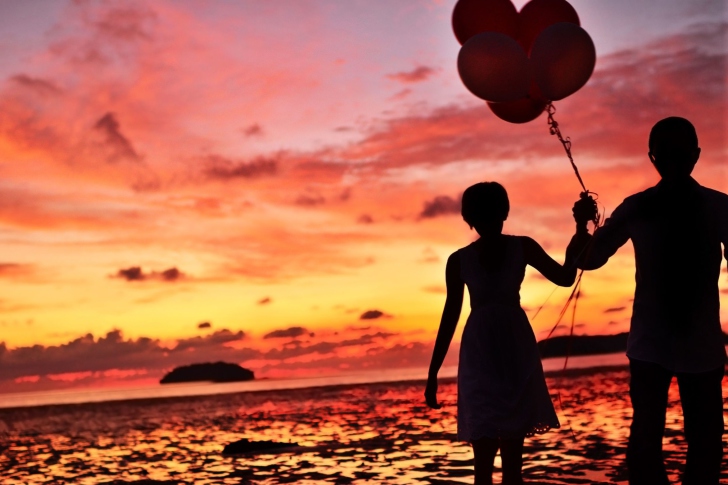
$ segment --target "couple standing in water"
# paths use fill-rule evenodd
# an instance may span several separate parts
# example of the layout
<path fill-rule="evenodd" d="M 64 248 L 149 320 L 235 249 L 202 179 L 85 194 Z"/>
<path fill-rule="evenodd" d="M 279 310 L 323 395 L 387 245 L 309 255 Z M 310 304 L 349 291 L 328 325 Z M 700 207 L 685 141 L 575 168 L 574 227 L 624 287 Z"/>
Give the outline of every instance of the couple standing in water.
<path fill-rule="evenodd" d="M 529 237 L 504 235 L 502 229 L 510 208 L 506 189 L 493 181 L 470 186 L 462 196 L 462 217 L 481 238 L 450 255 L 446 268 L 447 297 L 432 357 L 425 396 L 428 405 L 437 409 L 437 375 L 447 352 L 460 315 L 465 285 L 470 295 L 471 311 L 462 335 L 458 373 L 458 438 L 473 445 L 476 485 L 492 483 L 493 461 L 500 448 L 504 484 L 521 484 L 523 438 L 560 427 L 545 381 L 534 334 L 520 303 L 519 291 L 527 264 L 557 285 L 572 286 L 578 269 L 593 270 L 600 267 L 631 238 L 635 253 L 636 285 L 627 354 L 630 362 L 630 393 L 633 415 L 626 458 L 630 485 L 669 485 L 662 457 L 662 442 L 670 381 L 676 376 L 679 388 L 688 446 L 683 485 L 718 485 L 722 458 L 723 413 L 722 382 L 725 371 L 726 356 L 720 320 L 718 282 L 723 254 L 728 258 L 728 195 L 700 186 L 690 175 L 701 154 L 694 125 L 682 118 L 672 117 L 660 121 L 650 131 L 648 156 L 662 179 L 656 186 L 627 198 L 592 236 L 586 226 L 596 215 L 596 204 L 589 198 L 580 199 L 572 208 L 577 230 L 567 248 L 563 266 L 549 257 L 539 244 Z"/>

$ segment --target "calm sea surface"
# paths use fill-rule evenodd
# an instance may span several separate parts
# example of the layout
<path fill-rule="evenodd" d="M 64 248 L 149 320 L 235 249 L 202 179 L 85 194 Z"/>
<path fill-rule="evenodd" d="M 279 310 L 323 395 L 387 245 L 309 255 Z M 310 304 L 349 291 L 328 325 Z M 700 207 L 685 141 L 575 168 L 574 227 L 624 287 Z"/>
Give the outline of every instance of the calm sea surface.
<path fill-rule="evenodd" d="M 338 385 L 427 379 L 427 369 L 418 368 L 369 371 L 340 375 L 293 379 L 263 379 L 254 381 L 222 384 L 208 383 L 192 383 L 159 385 L 137 388 L 112 388 L 59 390 L 0 394 L 0 408 L 112 401 L 123 400 L 209 395 L 268 390 L 294 389 Z M 579 369 L 593 367 L 626 365 L 628 361 L 623 353 L 570 357 L 568 363 L 568 369 Z M 550 358 L 542 361 L 545 372 L 563 369 L 564 358 Z M 457 367 L 444 367 L 439 374 L 443 378 L 457 376 Z"/>
<path fill-rule="evenodd" d="M 130 391 L 111 391 L 103 396 L 73 393 L 25 395 L 25 407 L 0 409 L 0 474 L 2 485 L 54 483 L 159 485 L 166 484 L 348 484 L 456 484 L 473 482 L 471 447 L 456 440 L 456 384 L 453 376 L 440 379 L 441 410 L 431 410 L 423 403 L 423 370 L 407 373 L 379 375 L 380 383 L 351 382 L 355 379 L 372 380 L 372 373 L 348 377 L 348 383 L 337 382 L 338 377 L 289 381 L 259 381 L 244 385 L 267 385 L 267 389 L 204 385 L 163 387 L 165 393 L 174 391 L 181 395 L 163 395 L 149 389 Z M 568 366 L 592 368 L 548 375 L 547 381 L 562 427 L 526 440 L 524 473 L 528 483 L 557 485 L 576 484 L 626 484 L 624 456 L 631 412 L 628 395 L 628 372 L 625 367 L 603 367 L 620 363 L 616 357 L 572 358 Z M 671 387 L 664 448 L 671 481 L 677 482 L 684 462 L 685 444 L 678 389 Z M 300 448 L 284 453 L 229 457 L 221 455 L 225 444 L 244 438 L 300 444 Z M 544 363 L 548 370 L 563 367 L 563 358 Z M 66 400 L 67 404 L 28 406 L 32 402 Z M 724 395 L 728 399 L 728 378 L 723 381 Z M 728 484 L 728 466 L 721 479 Z M 499 467 L 494 480 L 500 481 Z"/>

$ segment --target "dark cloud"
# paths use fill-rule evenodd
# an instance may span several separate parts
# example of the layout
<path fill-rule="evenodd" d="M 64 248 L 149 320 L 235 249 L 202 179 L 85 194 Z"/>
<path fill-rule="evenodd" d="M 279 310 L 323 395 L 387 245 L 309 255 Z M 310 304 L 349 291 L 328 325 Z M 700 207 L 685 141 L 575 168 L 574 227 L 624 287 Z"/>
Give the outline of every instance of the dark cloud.
<path fill-rule="evenodd" d="M 382 332 L 378 332 L 374 334 L 368 334 L 352 339 L 347 339 L 335 342 L 326 341 L 313 344 L 308 344 L 298 341 L 294 341 L 280 348 L 272 349 L 264 353 L 263 358 L 271 360 L 282 360 L 289 359 L 311 354 L 325 355 L 334 353 L 338 349 L 347 347 L 371 345 L 377 342 L 388 338 L 396 334 Z"/>
<path fill-rule="evenodd" d="M 364 312 L 359 316 L 360 320 L 371 320 L 381 318 L 390 318 L 391 316 L 377 309 L 369 310 Z"/>
<path fill-rule="evenodd" d="M 263 128 L 257 123 L 255 123 L 248 126 L 242 130 L 243 134 L 247 137 L 251 137 L 262 136 L 264 133 Z"/>
<path fill-rule="evenodd" d="M 620 312 L 626 309 L 626 307 L 625 306 L 621 306 L 619 307 L 614 307 L 606 309 L 603 313 L 609 313 Z"/>
<path fill-rule="evenodd" d="M 212 326 L 210 322 L 202 322 L 197 325 L 198 330 L 199 329 L 207 329 L 212 327 L 210 326 Z"/>
<path fill-rule="evenodd" d="M 169 346 L 163 345 L 158 339 L 143 338 L 125 340 L 120 330 L 114 330 L 99 338 L 88 334 L 57 346 L 46 346 L 38 345 L 8 349 L 4 343 L 0 343 L 0 381 L 25 376 L 70 373 L 119 369 L 146 369 L 152 373 L 159 373 L 176 366 L 199 362 L 224 360 L 230 362 L 240 362 L 261 356 L 259 351 L 247 348 L 235 349 L 225 344 L 243 339 L 245 333 L 221 330 L 207 336 L 178 340 L 175 345 Z"/>
<path fill-rule="evenodd" d="M 388 369 L 403 367 L 427 367 L 432 354 L 432 343 L 411 342 L 406 344 L 397 344 L 386 347 L 382 345 L 374 345 L 366 351 L 366 357 L 354 356 L 340 356 L 326 353 L 324 358 L 303 362 L 295 360 L 288 362 L 277 362 L 262 366 L 261 371 L 274 369 L 278 371 L 289 369 L 293 370 L 325 368 L 339 368 L 343 366 L 347 368 Z M 458 345 L 453 343 L 444 364 L 449 366 L 457 363 Z"/>
<path fill-rule="evenodd" d="M 44 79 L 31 77 L 25 74 L 18 74 L 11 77 L 10 80 L 15 84 L 31 90 L 36 93 L 43 95 L 53 95 L 60 94 L 61 90 L 53 83 Z"/>
<path fill-rule="evenodd" d="M 295 338 L 307 334 L 308 330 L 302 327 L 298 326 L 294 326 L 286 329 L 282 329 L 273 331 L 265 334 L 264 339 L 281 338 Z"/>
<path fill-rule="evenodd" d="M 260 305 L 266 305 L 271 303 L 272 301 L 273 300 L 269 297 L 265 297 L 257 301 L 257 304 Z"/>
<path fill-rule="evenodd" d="M 205 167 L 204 172 L 208 178 L 220 180 L 243 179 L 251 179 L 265 176 L 276 175 L 278 168 L 278 159 L 270 157 L 259 157 L 250 161 L 246 161 L 228 158 L 217 155 L 210 155 L 204 158 Z"/>
<path fill-rule="evenodd" d="M 276 348 L 264 352 L 237 344 L 246 338 L 245 332 L 223 329 L 207 335 L 177 340 L 170 344 L 164 344 L 160 340 L 143 337 L 136 339 L 125 339 L 120 331 L 114 330 L 99 338 L 89 334 L 74 339 L 62 345 L 46 346 L 38 345 L 8 349 L 5 343 L 0 343 L 0 387 L 10 389 L 19 385 L 11 383 L 15 379 L 28 377 L 36 381 L 52 375 L 75 373 L 81 379 L 85 373 L 103 379 L 103 372 L 134 371 L 146 377 L 159 378 L 165 372 L 176 366 L 202 362 L 223 361 L 243 364 L 247 361 L 256 361 L 255 371 L 280 370 L 310 368 L 331 368 L 331 363 L 344 363 L 361 367 L 390 368 L 402 366 L 426 365 L 431 354 L 431 343 L 412 342 L 385 347 L 385 342 L 396 334 L 380 331 L 338 341 L 325 341 L 314 343 L 298 340 L 287 342 Z M 362 346 L 362 351 L 352 355 L 349 351 L 339 354 L 337 350 Z M 45 387 L 61 387 L 69 384 L 50 380 Z M 302 356 L 312 356 L 304 361 L 296 359 Z"/>
<path fill-rule="evenodd" d="M 420 218 L 432 218 L 445 215 L 459 214 L 461 210 L 461 204 L 459 198 L 457 199 L 447 196 L 437 196 L 433 199 L 425 202 L 423 210 L 419 215 Z"/>
<path fill-rule="evenodd" d="M 313 193 L 308 194 L 302 194 L 297 197 L 294 204 L 307 207 L 312 207 L 324 204 L 326 200 L 322 195 Z"/>
<path fill-rule="evenodd" d="M 165 270 L 159 273 L 158 272 L 159 278 L 165 281 L 175 281 L 180 279 L 184 277 L 184 275 L 178 268 L 174 267 Z"/>
<path fill-rule="evenodd" d="M 139 161 L 141 158 L 132 145 L 128 138 L 121 133 L 120 125 L 114 113 L 108 112 L 94 124 L 94 130 L 102 136 L 104 150 L 107 162 L 114 163 L 123 160 Z"/>
<path fill-rule="evenodd" d="M 427 66 L 419 66 L 410 71 L 405 71 L 391 74 L 387 74 L 387 78 L 393 80 L 403 83 L 408 84 L 421 82 L 427 80 L 437 72 L 437 69 Z"/>
<path fill-rule="evenodd" d="M 124 279 L 128 281 L 141 281 L 146 279 L 146 275 L 142 271 L 141 267 L 128 267 L 130 268 L 122 269 L 118 270 L 117 277 Z"/>
<path fill-rule="evenodd" d="M 174 282 L 186 277 L 187 276 L 175 267 L 169 268 L 160 272 L 156 271 L 145 273 L 141 267 L 137 266 L 130 267 L 118 270 L 115 276 L 117 278 L 124 279 L 127 281 L 136 281 L 155 280 L 167 282 Z"/>
<path fill-rule="evenodd" d="M 230 342 L 240 341 L 245 338 L 245 333 L 242 331 L 233 332 L 227 329 L 222 329 L 216 331 L 213 333 L 203 337 L 198 336 L 185 339 L 178 340 L 176 345 L 173 349 L 174 352 L 217 347 Z"/>

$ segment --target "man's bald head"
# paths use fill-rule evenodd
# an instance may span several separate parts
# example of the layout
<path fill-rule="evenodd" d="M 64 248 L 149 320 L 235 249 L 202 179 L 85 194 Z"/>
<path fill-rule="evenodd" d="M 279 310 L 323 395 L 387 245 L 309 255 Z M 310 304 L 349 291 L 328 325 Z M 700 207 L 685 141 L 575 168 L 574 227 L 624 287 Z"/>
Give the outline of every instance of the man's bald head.
<path fill-rule="evenodd" d="M 689 177 L 700 155 L 697 133 L 691 122 L 684 118 L 678 117 L 668 117 L 657 122 L 651 130 L 649 138 L 649 155 L 655 167 L 663 179 L 681 179 Z"/>

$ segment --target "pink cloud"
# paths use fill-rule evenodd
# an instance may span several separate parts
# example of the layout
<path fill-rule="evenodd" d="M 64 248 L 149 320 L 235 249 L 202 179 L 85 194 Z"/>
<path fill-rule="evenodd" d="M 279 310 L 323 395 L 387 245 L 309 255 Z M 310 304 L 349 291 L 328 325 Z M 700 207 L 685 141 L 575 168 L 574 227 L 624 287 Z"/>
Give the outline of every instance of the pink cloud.
<path fill-rule="evenodd" d="M 406 84 L 417 83 L 425 81 L 437 73 L 438 69 L 428 66 L 420 65 L 410 71 L 404 71 L 386 75 L 388 76 L 386 78 Z"/>
<path fill-rule="evenodd" d="M 102 337 L 96 338 L 89 334 L 56 346 L 37 345 L 10 349 L 4 343 L 0 344 L 0 388 L 6 391 L 23 384 L 25 390 L 31 390 L 33 384 L 43 387 L 62 387 L 66 383 L 94 380 L 100 382 L 111 379 L 130 379 L 142 376 L 154 380 L 173 367 L 192 363 L 223 360 L 250 366 L 259 375 L 297 375 L 301 371 L 318 369 L 357 362 L 375 362 L 376 368 L 388 368 L 393 365 L 421 365 L 431 353 L 431 343 L 412 342 L 404 344 L 392 340 L 397 334 L 369 329 L 369 333 L 355 334 L 359 331 L 348 330 L 343 338 L 315 342 L 297 339 L 272 348 L 258 348 L 260 342 L 249 342 L 245 332 L 223 329 L 207 335 L 180 339 L 168 344 L 149 338 L 125 339 L 120 331 L 113 331 Z M 312 337 L 311 333 L 299 326 L 274 332 L 264 338 L 285 337 Z M 246 347 L 240 345 L 243 341 L 248 342 Z"/>
<path fill-rule="evenodd" d="M 218 155 L 211 155 L 204 158 L 206 167 L 204 171 L 205 175 L 212 179 L 226 180 L 237 179 L 247 179 L 265 176 L 275 175 L 278 169 L 278 160 L 274 157 L 260 157 L 250 161 L 235 160 L 226 158 Z"/>

